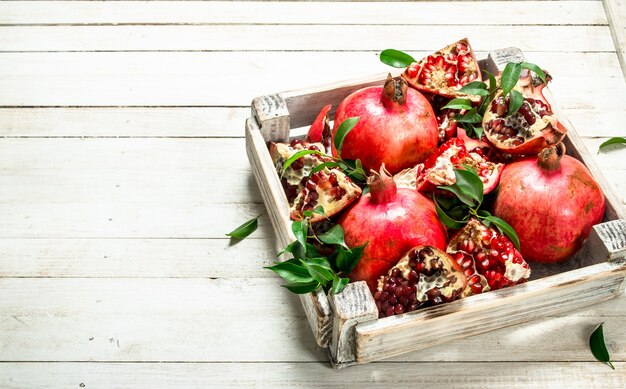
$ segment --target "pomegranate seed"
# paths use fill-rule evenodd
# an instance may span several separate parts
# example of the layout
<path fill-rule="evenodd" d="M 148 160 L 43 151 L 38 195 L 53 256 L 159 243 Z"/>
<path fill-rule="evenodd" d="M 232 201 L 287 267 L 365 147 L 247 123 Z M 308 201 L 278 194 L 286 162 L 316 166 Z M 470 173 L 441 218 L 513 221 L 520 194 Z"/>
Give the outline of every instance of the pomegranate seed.
<path fill-rule="evenodd" d="M 397 304 L 396 306 L 395 304 L 394 310 L 395 314 L 399 314 L 404 313 L 404 308 L 401 304 Z"/>
<path fill-rule="evenodd" d="M 390 295 L 388 301 L 390 305 L 398 303 L 397 302 L 397 297 L 394 295 Z"/>
<path fill-rule="evenodd" d="M 380 297 L 380 301 L 383 302 L 387 301 L 389 297 L 389 294 L 385 291 L 383 292 L 382 292 L 380 296 L 378 297 Z"/>
<path fill-rule="evenodd" d="M 390 316 L 394 315 L 394 307 L 391 307 L 391 306 L 387 308 L 385 312 L 386 316 Z"/>

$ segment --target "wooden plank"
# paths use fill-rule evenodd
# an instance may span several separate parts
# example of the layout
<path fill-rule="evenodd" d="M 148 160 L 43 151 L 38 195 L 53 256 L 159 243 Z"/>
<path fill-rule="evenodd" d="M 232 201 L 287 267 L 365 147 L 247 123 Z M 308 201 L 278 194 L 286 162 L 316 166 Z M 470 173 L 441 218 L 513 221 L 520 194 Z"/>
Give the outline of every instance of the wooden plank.
<path fill-rule="evenodd" d="M 205 278 L 274 278 L 276 274 L 262 267 L 271 265 L 276 259 L 273 239 L 257 239 L 258 231 L 249 238 L 233 244 L 228 238 L 222 239 L 0 239 L 0 277 L 49 277 L 72 278 Z M 292 314 L 299 313 L 295 309 Z M 280 294 L 278 288 L 275 293 Z M 266 229 L 261 225 L 261 230 Z"/>
<path fill-rule="evenodd" d="M 385 13 L 380 13 L 380 4 L 366 3 L 357 6 L 344 2 L 339 3 L 329 2 L 322 7 L 306 2 L 290 3 L 270 2 L 152 2 L 148 5 L 143 2 L 127 2 L 45 1 L 39 2 L 0 2 L 0 24 L 73 24 L 276 24 L 366 24 L 370 25 L 385 24 L 450 24 L 461 25 L 474 24 L 477 18 L 484 24 L 527 24 L 531 25 L 558 24 L 606 25 L 607 21 L 601 3 L 597 1 L 540 1 L 512 2 L 506 7 L 501 7 L 498 2 L 453 3 L 454 12 L 450 12 L 452 4 L 440 2 L 392 3 L 385 5 Z M 433 18 L 433 15 L 445 15 L 446 18 Z M 288 12 L 289 18 L 283 17 Z"/>
<path fill-rule="evenodd" d="M 0 135 L 6 137 L 244 137 L 240 127 L 250 115 L 250 108 L 214 107 L 144 107 L 140 108 L 128 107 L 69 107 L 25 108 L 0 108 Z M 563 110 L 581 137 L 601 137 L 605 138 L 623 135 L 622 126 L 626 112 L 626 107 L 608 111 L 599 106 L 597 108 L 585 109 L 576 108 Z"/>
<path fill-rule="evenodd" d="M 269 50 L 384 50 L 390 45 L 389 37 L 394 36 L 393 45 L 400 50 L 436 50 L 450 43 L 444 37 L 469 37 L 474 47 L 489 51 L 504 47 L 514 46 L 526 51 L 615 51 L 608 26 L 533 26 L 532 30 L 524 26 L 498 26 L 470 25 L 466 26 L 450 25 L 441 26 L 431 25 L 329 25 L 321 28 L 317 25 L 275 25 L 270 29 L 262 25 L 220 25 L 106 26 L 0 26 L 0 51 L 88 51 L 173 50 L 177 51 L 192 50 L 228 51 Z M 571 39 L 571 33 L 576 33 L 577 39 Z"/>
<path fill-rule="evenodd" d="M 279 287 L 281 280 L 277 277 L 268 279 L 237 278 L 223 279 L 63 279 L 0 278 L 0 295 L 5 296 L 0 302 L 0 353 L 3 361 L 147 361 L 243 362 L 320 361 L 328 364 L 326 352 L 316 345 L 297 297 Z M 618 340 L 626 338 L 626 329 L 623 325 L 626 299 L 622 297 L 586 309 L 548 318 L 429 348 L 427 352 L 414 352 L 392 360 L 433 362 L 438 361 L 595 361 L 587 346 L 589 334 L 600 320 L 605 322 L 605 334 L 613 361 L 626 361 L 626 345 Z M 235 339 L 244 347 L 231 347 Z"/>
<path fill-rule="evenodd" d="M 338 81 L 389 71 L 389 67 L 381 63 L 372 52 L 341 53 L 329 52 L 283 52 L 279 53 L 257 52 L 246 53 L 238 52 L 218 53 L 200 52 L 184 53 L 164 52 L 118 53 L 103 52 L 99 53 L 0 53 L 0 91 L 0 106 L 149 106 L 249 106 L 253 98 L 277 92 L 318 86 Z M 618 80 L 622 78 L 618 60 L 612 53 L 535 53 L 527 53 L 528 60 L 550 70 L 555 79 L 551 89 L 563 108 L 601 108 L 605 111 L 620 110 L 626 106 L 626 85 Z M 233 88 L 233 77 L 237 78 L 239 88 Z M 410 52 L 418 58 L 426 52 Z M 227 62 L 228 74 L 223 71 Z M 313 54 L 317 60 L 310 60 Z M 234 130 L 241 131 L 240 125 Z"/>
<path fill-rule="evenodd" d="M 339 387 L 344 383 L 367 389 L 378 389 L 383 385 L 391 385 L 399 387 L 426 387 L 434 389 L 446 389 L 457 387 L 472 389 L 506 388 L 515 389 L 555 388 L 622 389 L 626 384 L 626 377 L 621 373 L 626 367 L 626 363 L 614 363 L 617 372 L 599 363 L 551 362 L 481 363 L 376 363 L 342 371 L 340 375 L 334 374 L 322 363 L 283 363 L 216 364 L 194 363 L 168 363 L 156 364 L 124 363 L 0 363 L 0 385 L 8 389 L 29 388 L 33 389 L 98 388 L 120 389 L 124 388 L 151 389 L 156 387 L 166 389 L 183 387 L 191 389 L 212 387 L 227 388 L 253 387 L 258 388 L 295 388 Z"/>
<path fill-rule="evenodd" d="M 622 0 L 603 0 L 604 7 L 609 24 L 618 59 L 619 59 L 624 77 L 626 78 L 626 1 Z"/>

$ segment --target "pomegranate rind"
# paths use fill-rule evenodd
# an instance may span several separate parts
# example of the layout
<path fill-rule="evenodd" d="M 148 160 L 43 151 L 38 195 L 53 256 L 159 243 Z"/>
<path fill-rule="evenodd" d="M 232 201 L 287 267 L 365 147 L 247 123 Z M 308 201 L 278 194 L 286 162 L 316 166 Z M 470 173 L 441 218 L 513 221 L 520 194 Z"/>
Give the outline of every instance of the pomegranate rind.
<path fill-rule="evenodd" d="M 460 266 L 444 251 L 432 246 L 422 245 L 410 249 L 400 259 L 386 274 L 378 279 L 374 297 L 380 317 L 384 317 L 416 310 L 422 307 L 435 305 L 446 302 L 450 302 L 460 298 L 467 285 L 467 280 Z"/>
<path fill-rule="evenodd" d="M 449 98 L 466 98 L 475 103 L 479 103 L 482 97 L 475 95 L 470 95 L 459 91 L 462 87 L 470 82 L 482 79 L 479 66 L 468 39 L 464 38 L 456 42 L 452 43 L 422 59 L 412 64 L 402 73 L 402 77 L 414 88 L 422 92 L 430 93 L 440 95 Z M 427 85 L 422 82 L 424 69 L 426 67 L 432 67 L 434 59 L 442 63 L 449 69 L 454 69 L 454 85 L 449 85 L 449 78 L 452 76 L 445 77 L 441 74 L 434 84 Z M 464 60 L 462 63 L 457 60 L 461 54 Z M 459 48 L 464 48 L 460 51 L 459 52 Z"/>
<path fill-rule="evenodd" d="M 488 141 L 500 152 L 513 155 L 527 155 L 536 154 L 545 148 L 553 146 L 561 142 L 567 133 L 567 128 L 561 123 L 552 110 L 551 106 L 541 91 L 547 86 L 540 80 L 532 76 L 531 72 L 527 72 L 518 81 L 514 89 L 522 94 L 526 104 L 530 101 L 538 101 L 544 105 L 548 112 L 543 117 L 532 111 L 535 122 L 529 127 L 522 130 L 516 130 L 517 134 L 514 139 L 502 135 L 497 132 L 495 122 L 499 119 L 504 121 L 504 125 L 514 130 L 520 123 L 529 125 L 520 112 L 502 119 L 496 112 L 492 112 L 491 106 L 485 113 L 482 123 L 484 134 Z M 502 96 L 502 90 L 494 96 L 494 101 L 498 101 Z"/>
<path fill-rule="evenodd" d="M 318 142 L 323 144 L 327 150 L 330 145 L 330 132 L 329 117 L 328 113 L 332 107 L 330 104 L 323 107 L 316 118 L 313 122 L 305 138 L 305 141 L 310 142 Z"/>
<path fill-rule="evenodd" d="M 499 289 L 525 282 L 530 277 L 531 269 L 522 256 L 515 248 L 509 239 L 492 228 L 486 226 L 477 219 L 471 218 L 466 225 L 451 238 L 446 250 L 459 264 L 469 280 L 475 275 L 479 276 L 483 286 L 482 292 Z M 490 262 L 487 267 L 477 261 L 476 255 L 480 252 L 484 253 Z M 464 295 L 471 295 L 481 293 L 472 289 L 468 282 L 468 288 L 464 291 Z M 489 254 L 491 250 L 497 250 L 499 255 L 494 257 Z M 502 247 L 494 248 L 500 243 Z M 506 258 L 504 258 L 499 254 L 505 254 Z M 474 248 L 468 250 L 468 245 Z M 489 290 L 483 287 L 488 286 Z M 471 259 L 471 263 L 467 261 Z"/>

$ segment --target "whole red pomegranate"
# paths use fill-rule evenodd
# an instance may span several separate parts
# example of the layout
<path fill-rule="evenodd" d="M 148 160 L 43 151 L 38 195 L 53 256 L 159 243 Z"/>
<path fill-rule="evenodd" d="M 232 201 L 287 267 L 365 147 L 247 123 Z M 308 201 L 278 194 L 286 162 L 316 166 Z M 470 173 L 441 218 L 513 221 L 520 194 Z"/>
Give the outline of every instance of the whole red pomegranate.
<path fill-rule="evenodd" d="M 409 89 L 407 83 L 401 77 L 393 78 L 389 76 L 383 87 L 368 87 L 355 91 L 344 99 L 337 109 L 333 131 L 332 154 L 337 157 L 337 151 L 334 146 L 334 139 L 339 125 L 348 117 L 359 117 L 357 124 L 345 137 L 341 151 L 341 158 L 353 160 L 360 159 L 365 170 L 378 170 L 383 163 L 392 174 L 421 162 L 436 150 L 438 138 L 438 126 L 435 114 L 430 104 L 422 94 L 413 89 Z"/>
<path fill-rule="evenodd" d="M 500 181 L 500 189 L 495 201 L 493 213 L 510 224 L 518 234 L 521 248 L 521 253 L 526 260 L 541 262 L 558 262 L 566 259 L 577 251 L 588 236 L 593 225 L 599 223 L 602 219 L 605 207 L 605 200 L 601 189 L 588 170 L 581 162 L 565 154 L 565 147 L 560 144 L 555 147 L 546 148 L 538 154 L 538 158 L 529 157 L 513 162 L 504 168 Z"/>
<path fill-rule="evenodd" d="M 376 280 L 387 272 L 410 249 L 419 245 L 429 245 L 444 250 L 446 243 L 446 230 L 437 217 L 435 206 L 433 202 L 415 190 L 396 187 L 396 183 L 382 165 L 379 174 L 373 171 L 368 179 L 370 190 L 344 212 L 338 222 L 343 227 L 345 242 L 350 247 L 356 247 L 367 243 L 360 261 L 350 275 L 351 281 L 363 280 L 367 282 L 373 292 L 376 288 Z"/>

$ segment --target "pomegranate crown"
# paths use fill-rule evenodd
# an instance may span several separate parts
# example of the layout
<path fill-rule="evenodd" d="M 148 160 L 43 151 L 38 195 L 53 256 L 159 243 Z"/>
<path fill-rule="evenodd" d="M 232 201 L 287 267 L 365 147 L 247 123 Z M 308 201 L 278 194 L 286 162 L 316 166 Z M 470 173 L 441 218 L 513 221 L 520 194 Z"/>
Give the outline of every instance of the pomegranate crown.
<path fill-rule="evenodd" d="M 405 104 L 408 87 L 407 82 L 401 77 L 393 77 L 389 73 L 383 87 L 382 96 L 382 101 L 385 106 L 389 108 L 395 107 L 399 105 Z"/>
<path fill-rule="evenodd" d="M 392 202 L 396 197 L 397 191 L 397 187 L 395 182 L 390 174 L 386 169 L 383 162 L 380 168 L 380 173 L 373 170 L 370 171 L 370 175 L 367 180 L 367 184 L 369 185 L 371 197 L 371 202 L 379 204 Z"/>
<path fill-rule="evenodd" d="M 565 153 L 566 149 L 563 143 L 558 143 L 557 145 L 550 147 L 545 148 L 538 154 L 537 163 L 541 168 L 546 170 L 551 171 L 559 169 L 560 165 L 560 161 L 562 157 Z"/>

